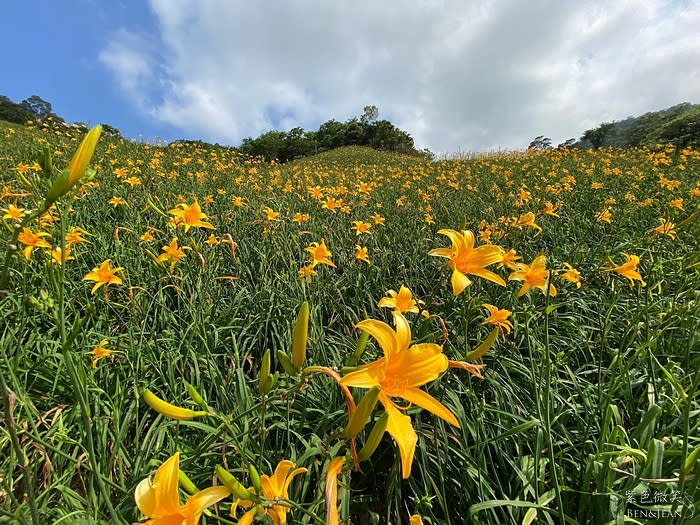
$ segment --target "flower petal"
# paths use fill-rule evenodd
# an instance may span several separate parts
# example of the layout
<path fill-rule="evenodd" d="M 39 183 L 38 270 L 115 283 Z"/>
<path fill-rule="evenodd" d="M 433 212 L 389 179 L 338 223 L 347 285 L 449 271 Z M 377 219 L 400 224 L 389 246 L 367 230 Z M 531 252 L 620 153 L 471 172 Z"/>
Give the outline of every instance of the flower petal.
<path fill-rule="evenodd" d="M 401 378 L 406 387 L 417 387 L 434 380 L 443 372 L 447 369 L 448 363 L 447 357 L 442 353 L 442 349 L 439 345 L 431 343 L 423 343 L 414 345 L 407 350 L 399 353 L 393 357 L 386 367 L 386 376 Z M 386 392 L 390 395 L 394 395 L 392 392 Z"/>
<path fill-rule="evenodd" d="M 388 415 L 388 420 L 386 429 L 395 441 L 398 447 L 401 458 L 402 468 L 402 477 L 406 479 L 410 477 L 411 469 L 417 441 L 417 435 L 412 427 L 410 417 L 402 414 L 390 399 L 381 392 L 379 398 L 385 408 Z"/>
<path fill-rule="evenodd" d="M 412 387 L 405 390 L 401 397 L 406 400 L 415 404 L 431 412 L 454 426 L 459 427 L 459 423 L 453 413 L 428 393 L 418 388 Z"/>
<path fill-rule="evenodd" d="M 453 289 L 453 295 L 457 296 L 468 286 L 471 284 L 471 280 L 465 275 L 455 268 L 452 274 L 451 281 Z"/>
<path fill-rule="evenodd" d="M 186 501 L 187 525 L 197 525 L 204 509 L 228 497 L 230 493 L 228 489 L 222 486 L 218 486 L 205 489 L 195 494 Z"/>
<path fill-rule="evenodd" d="M 394 353 L 398 351 L 396 334 L 390 326 L 380 321 L 371 319 L 362 321 L 355 326 L 367 332 L 376 339 L 379 345 L 382 349 L 384 351 L 385 357 L 389 358 Z"/>

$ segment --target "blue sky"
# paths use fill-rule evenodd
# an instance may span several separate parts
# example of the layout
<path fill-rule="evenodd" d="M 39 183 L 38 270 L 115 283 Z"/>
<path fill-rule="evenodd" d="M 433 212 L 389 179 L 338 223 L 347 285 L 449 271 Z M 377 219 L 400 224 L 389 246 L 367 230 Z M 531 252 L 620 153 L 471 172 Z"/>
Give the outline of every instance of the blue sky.
<path fill-rule="evenodd" d="M 55 1 L 9 1 L 0 3 L 0 45 L 4 51 L 1 64 L 5 81 L 1 83 L 0 93 L 17 102 L 36 94 L 52 104 L 53 111 L 70 122 L 107 123 L 119 128 L 125 136 L 136 137 L 141 133 L 145 138 L 168 135 L 169 139 L 179 138 L 179 133 L 172 125 L 159 121 L 130 104 L 116 84 L 113 73 L 99 60 L 99 53 L 122 27 L 127 27 L 144 34 L 155 34 L 157 21 L 146 2 L 106 2 L 86 0 Z"/>
<path fill-rule="evenodd" d="M 298 1 L 162 0 L 110 2 L 101 0 L 15 1 L 0 2 L 0 38 L 3 78 L 0 93 L 17 102 L 35 93 L 53 104 L 54 111 L 70 122 L 109 123 L 128 137 L 173 139 L 188 138 L 237 145 L 246 136 L 256 136 L 271 129 L 312 128 L 331 118 L 342 121 L 361 115 L 364 105 L 377 105 L 381 115 L 412 135 L 418 147 L 441 153 L 523 148 L 538 134 L 551 137 L 555 145 L 605 121 L 617 120 L 684 102 L 700 103 L 700 1 L 630 0 L 573 2 L 557 0 L 408 0 L 384 3 L 373 0 Z"/>

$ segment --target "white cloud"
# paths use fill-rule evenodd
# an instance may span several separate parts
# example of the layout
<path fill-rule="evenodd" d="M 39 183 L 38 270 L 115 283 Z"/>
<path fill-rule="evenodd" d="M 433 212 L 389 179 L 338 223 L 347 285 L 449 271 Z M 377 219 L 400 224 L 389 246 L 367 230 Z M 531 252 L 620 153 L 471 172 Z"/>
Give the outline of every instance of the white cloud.
<path fill-rule="evenodd" d="M 620 119 L 684 101 L 699 102 L 700 8 L 697 1 L 673 4 L 641 0 L 599 1 L 577 3 L 543 0 L 525 3 L 517 0 L 466 2 L 459 0 L 394 2 L 350 1 L 324 2 L 151 0 L 159 33 L 152 37 L 134 34 L 127 27 L 113 37 L 99 57 L 114 74 L 120 89 L 137 108 L 181 130 L 182 135 L 230 144 L 273 128 L 288 129 L 297 125 L 311 130 L 327 119 L 343 120 L 360 115 L 365 104 L 378 105 L 381 118 L 387 118 L 413 135 L 417 145 L 439 152 L 525 147 L 535 135 L 546 134 L 556 143 L 575 136 L 605 120 Z"/>

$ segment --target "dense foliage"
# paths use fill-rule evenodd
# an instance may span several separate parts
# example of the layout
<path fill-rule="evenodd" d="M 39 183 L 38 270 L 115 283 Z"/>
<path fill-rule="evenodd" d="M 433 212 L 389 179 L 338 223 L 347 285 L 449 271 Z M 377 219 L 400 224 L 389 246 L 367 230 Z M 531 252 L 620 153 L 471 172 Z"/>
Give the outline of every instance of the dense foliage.
<path fill-rule="evenodd" d="M 446 523 L 620 523 L 652 508 L 669 514 L 654 523 L 681 522 L 697 509 L 699 475 L 700 255 L 698 224 L 700 152 L 692 148 L 568 149 L 520 152 L 438 162 L 359 147 L 341 148 L 281 165 L 206 144 L 148 145 L 103 134 L 89 163 L 82 128 L 0 125 L 1 246 L 11 271 L 8 289 L 0 298 L 0 359 L 3 407 L 0 429 L 0 523 L 131 523 L 156 514 L 158 503 L 148 504 L 149 477 L 174 490 L 175 499 L 223 483 L 222 467 L 247 487 L 277 469 L 295 479 L 277 491 L 263 478 L 258 521 L 280 523 L 286 510 L 288 523 L 323 523 L 335 502 L 325 480 L 340 475 L 336 490 L 340 518 L 355 523 Z M 364 369 L 384 374 L 379 395 L 390 396 L 417 436 L 411 471 L 399 438 L 410 430 L 388 427 L 373 454 L 356 466 L 348 436 L 350 402 L 339 384 L 346 380 L 355 404 L 372 390 L 346 378 Z M 402 284 L 411 290 L 416 310 L 405 308 L 413 352 L 440 366 L 420 383 L 421 398 L 411 397 L 402 384 L 424 365 L 386 351 L 398 316 L 387 309 Z M 199 522 L 233 524 L 259 509 L 238 507 L 233 518 L 228 496 Z M 358 450 L 368 442 L 390 408 L 381 399 L 356 437 Z M 66 189 L 81 163 L 88 164 L 86 176 L 44 213 L 48 188 Z M 302 358 L 295 335 L 303 302 L 308 302 L 308 342 Z M 381 368 L 397 356 L 404 360 L 391 371 Z M 145 391 L 178 406 L 164 407 Z"/>

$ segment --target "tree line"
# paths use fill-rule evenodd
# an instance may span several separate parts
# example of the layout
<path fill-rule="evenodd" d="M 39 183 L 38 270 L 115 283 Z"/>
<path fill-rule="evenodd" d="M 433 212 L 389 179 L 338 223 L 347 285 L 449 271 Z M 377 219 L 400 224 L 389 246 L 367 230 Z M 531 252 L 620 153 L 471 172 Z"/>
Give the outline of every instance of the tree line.
<path fill-rule="evenodd" d="M 638 117 L 629 117 L 623 121 L 603 122 L 598 127 L 586 130 L 578 141 L 572 138 L 559 145 L 558 148 L 565 148 L 576 147 L 584 149 L 595 149 L 611 147 L 652 147 L 658 144 L 672 144 L 678 148 L 693 147 L 700 148 L 700 104 L 683 103 L 655 112 L 650 112 Z M 545 150 L 553 148 L 550 138 L 541 135 L 532 140 L 527 149 L 540 150 Z"/>

